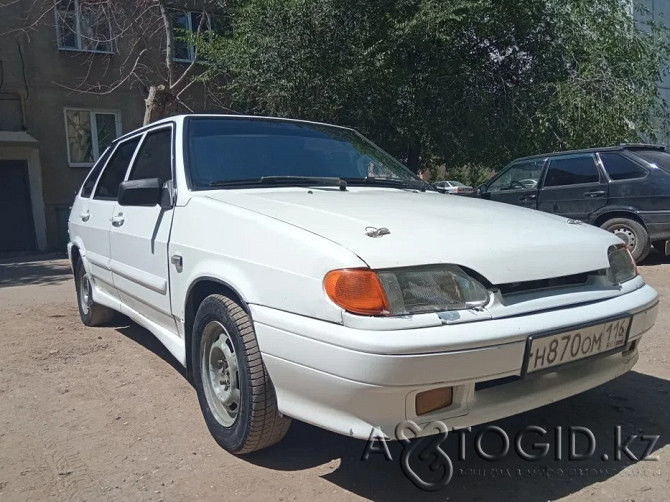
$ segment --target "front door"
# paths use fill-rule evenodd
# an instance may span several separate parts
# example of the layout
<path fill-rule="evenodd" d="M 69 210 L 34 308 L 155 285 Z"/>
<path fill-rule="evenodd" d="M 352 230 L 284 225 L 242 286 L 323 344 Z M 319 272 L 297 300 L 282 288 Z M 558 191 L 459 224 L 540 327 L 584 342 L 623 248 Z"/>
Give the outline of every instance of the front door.
<path fill-rule="evenodd" d="M 0 162 L 0 215 L 3 223 L 0 232 L 0 252 L 35 250 L 35 243 L 34 227 L 29 187 L 28 168 L 26 160 L 5 160 Z"/>
<path fill-rule="evenodd" d="M 539 183 L 542 173 L 545 160 L 540 158 L 520 161 L 513 164 L 504 169 L 487 187 L 483 197 L 495 201 L 507 203 L 529 208 L 534 209 L 536 208 Z"/>
<path fill-rule="evenodd" d="M 114 210 L 110 239 L 113 279 L 122 303 L 156 324 L 172 332 L 176 332 L 176 323 L 171 314 L 168 269 L 169 260 L 168 246 L 173 210 L 165 210 L 157 205 L 151 207 L 141 206 L 122 206 L 117 203 Z M 172 179 L 172 126 L 167 126 L 147 132 L 140 146 L 128 176 L 129 180 L 160 178 L 164 183 Z"/>
<path fill-rule="evenodd" d="M 574 154 L 550 159 L 543 185 L 538 196 L 538 209 L 544 211 L 583 221 L 587 221 L 589 215 L 606 204 L 608 199 L 608 186 L 607 182 L 600 172 L 595 162 L 594 154 Z"/>
<path fill-rule="evenodd" d="M 111 224 L 111 220 L 116 202 L 119 184 L 124 178 L 140 138 L 133 138 L 117 146 L 106 164 L 98 182 L 95 186 L 93 197 L 84 197 L 84 191 L 89 189 L 87 179 L 82 190 L 82 196 L 73 208 L 69 224 L 76 228 L 76 233 L 81 236 L 84 247 L 84 254 L 89 267 L 89 271 L 97 288 L 111 297 L 118 300 L 118 295 L 114 286 L 110 264 L 110 242 L 109 235 Z"/>

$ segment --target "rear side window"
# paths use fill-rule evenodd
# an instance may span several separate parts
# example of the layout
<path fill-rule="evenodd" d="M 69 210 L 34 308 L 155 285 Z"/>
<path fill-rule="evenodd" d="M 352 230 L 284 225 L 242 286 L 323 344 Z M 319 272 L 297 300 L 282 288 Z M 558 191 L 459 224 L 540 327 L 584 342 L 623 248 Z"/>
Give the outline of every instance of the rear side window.
<path fill-rule="evenodd" d="M 112 200 L 116 200 L 118 195 L 118 188 L 120 184 L 124 179 L 131 159 L 139 142 L 139 136 L 118 145 L 101 176 L 100 181 L 98 184 L 94 198 L 99 199 Z"/>
<path fill-rule="evenodd" d="M 593 155 L 579 155 L 552 159 L 551 158 L 544 184 L 545 187 L 563 186 L 590 183 L 598 183 L 600 180 L 599 173 L 594 161 Z"/>
<path fill-rule="evenodd" d="M 113 150 L 113 147 L 108 147 L 99 159 L 91 170 L 89 174 L 83 184 L 80 195 L 81 197 L 88 198 L 90 197 L 95 186 L 95 184 L 102 170 L 110 156 Z"/>
<path fill-rule="evenodd" d="M 617 153 L 601 153 L 600 157 L 607 173 L 612 180 L 624 180 L 638 178 L 645 176 L 646 172 L 643 168 L 637 165 L 632 161 L 625 157 Z"/>
<path fill-rule="evenodd" d="M 158 178 L 165 182 L 172 179 L 172 151 L 171 147 L 172 141 L 171 128 L 148 133 L 137 154 L 133 166 L 129 179 L 133 180 L 140 179 Z"/>
<path fill-rule="evenodd" d="M 670 154 L 664 151 L 656 150 L 635 150 L 634 153 L 638 156 L 650 163 L 654 164 L 660 168 L 666 171 L 670 172 Z"/>

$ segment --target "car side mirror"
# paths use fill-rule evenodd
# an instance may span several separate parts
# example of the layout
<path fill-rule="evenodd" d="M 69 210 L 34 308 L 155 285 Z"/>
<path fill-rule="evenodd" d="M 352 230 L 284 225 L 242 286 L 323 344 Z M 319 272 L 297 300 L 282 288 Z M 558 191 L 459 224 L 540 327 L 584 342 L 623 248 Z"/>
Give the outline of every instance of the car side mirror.
<path fill-rule="evenodd" d="M 130 180 L 122 182 L 119 186 L 118 199 L 119 205 L 126 206 L 154 206 L 160 204 L 163 190 L 163 182 L 158 178 L 151 178 L 147 179 Z"/>

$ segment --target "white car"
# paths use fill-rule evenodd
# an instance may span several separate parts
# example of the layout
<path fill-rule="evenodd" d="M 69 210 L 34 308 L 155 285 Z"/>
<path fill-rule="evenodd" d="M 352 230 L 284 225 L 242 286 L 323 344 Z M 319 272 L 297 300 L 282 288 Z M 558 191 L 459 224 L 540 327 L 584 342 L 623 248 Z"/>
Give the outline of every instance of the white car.
<path fill-rule="evenodd" d="M 184 366 L 194 382 L 207 426 L 220 445 L 232 453 L 245 453 L 271 445 L 284 437 L 292 417 L 351 437 L 367 439 L 375 426 L 392 438 L 398 423 L 408 420 L 421 424 L 440 421 L 449 428 L 468 426 L 523 412 L 595 387 L 630 370 L 637 360 L 641 336 L 656 322 L 658 295 L 639 275 L 628 250 L 614 234 L 565 218 L 489 201 L 456 197 L 446 200 L 391 157 L 351 129 L 309 122 L 244 116 L 190 115 L 162 120 L 117 139 L 96 164 L 77 195 L 69 220 L 69 254 L 75 274 L 81 319 L 88 326 L 106 323 L 117 310 L 151 331 Z"/>
<path fill-rule="evenodd" d="M 458 181 L 440 181 L 433 183 L 433 185 L 437 191 L 441 193 L 458 194 L 469 193 L 473 192 L 473 187 L 462 183 Z"/>

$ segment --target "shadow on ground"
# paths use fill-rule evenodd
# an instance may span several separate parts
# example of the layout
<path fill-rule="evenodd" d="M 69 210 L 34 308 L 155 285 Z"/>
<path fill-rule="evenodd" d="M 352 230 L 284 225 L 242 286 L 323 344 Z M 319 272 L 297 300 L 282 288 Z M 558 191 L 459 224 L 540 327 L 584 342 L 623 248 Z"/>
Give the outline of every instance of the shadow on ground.
<path fill-rule="evenodd" d="M 323 477 L 344 489 L 372 500 L 406 500 L 419 496 L 425 500 L 511 500 L 538 501 L 555 500 L 616 475 L 624 468 L 631 467 L 622 476 L 648 477 L 661 476 L 666 480 L 669 473 L 661 472 L 656 462 L 649 460 L 636 462 L 622 451 L 620 460 L 616 460 L 616 427 L 621 426 L 622 445 L 630 435 L 639 435 L 628 444 L 634 458 L 641 458 L 652 440 L 641 440 L 640 434 L 660 436 L 653 446 L 654 452 L 670 441 L 670 416 L 667 407 L 658 404 L 669 400 L 670 382 L 640 373 L 632 372 L 614 381 L 588 392 L 546 407 L 493 423 L 476 427 L 460 436 L 454 432 L 440 445 L 453 463 L 453 476 L 449 484 L 438 491 L 430 493 L 419 491 L 399 468 L 403 446 L 396 442 L 389 444 L 393 460 L 388 462 L 382 453 L 371 454 L 367 461 L 361 461 L 367 442 L 353 440 L 295 421 L 285 440 L 273 448 L 243 457 L 256 465 L 279 470 L 300 470 L 321 465 L 333 459 L 340 459 L 340 467 Z M 444 462 L 438 462 L 437 471 L 431 471 L 429 465 L 438 457 L 430 455 L 421 460 L 421 452 L 434 452 L 435 440 L 429 438 L 419 443 L 409 456 L 409 465 L 425 479 L 441 479 Z M 569 460 L 570 426 L 584 427 L 593 433 L 595 450 L 587 460 Z M 528 426 L 539 426 L 548 432 L 543 436 L 529 432 L 524 433 L 521 445 L 524 452 L 541 456 L 543 443 L 549 444 L 548 454 L 538 461 L 524 460 L 515 450 L 515 436 Z M 509 452 L 500 460 L 487 461 L 476 454 L 476 440 L 478 433 L 482 433 L 482 450 L 495 457 L 503 451 L 504 445 L 500 433 L 492 430 L 492 426 L 500 427 L 510 439 Z M 575 430 L 575 453 L 587 454 L 590 442 L 585 433 Z M 559 426 L 562 430 L 562 460 L 556 460 L 556 431 Z M 465 460 L 459 460 L 461 444 L 465 449 Z M 539 443 L 539 448 L 533 448 L 533 443 Z"/>
<path fill-rule="evenodd" d="M 493 423 L 476 427 L 460 436 L 452 432 L 440 446 L 452 461 L 453 473 L 451 481 L 439 491 L 427 492 L 417 489 L 399 467 L 403 446 L 397 442 L 387 443 L 393 460 L 388 461 L 380 450 L 362 461 L 367 442 L 341 436 L 294 420 L 286 437 L 278 445 L 243 457 L 247 462 L 269 469 L 283 471 L 298 471 L 314 468 L 338 459 L 340 466 L 322 477 L 339 487 L 357 495 L 374 500 L 404 501 L 416 497 L 426 500 L 500 500 L 539 501 L 554 500 L 591 486 L 617 475 L 647 478 L 661 476 L 666 480 L 670 473 L 662 472 L 654 460 L 635 461 L 645 454 L 653 439 L 643 440 L 641 435 L 658 436 L 652 451 L 658 450 L 670 442 L 670 409 L 665 405 L 670 397 L 670 381 L 633 371 L 609 383 L 587 392 L 545 407 Z M 183 368 L 149 332 L 131 322 L 127 325 L 117 327 L 117 331 L 164 359 L 183 375 Z M 570 460 L 570 427 L 586 428 L 594 435 L 594 451 L 587 459 Z M 411 450 L 410 466 L 424 476 L 440 477 L 442 464 L 437 466 L 438 471 L 430 471 L 429 465 L 436 457 L 419 458 L 422 452 L 436 451 L 429 446 L 435 442 L 430 438 Z M 540 454 L 544 443 L 550 445 L 547 454 L 537 461 L 524 460 L 515 450 L 515 436 L 529 426 L 539 426 L 548 432 L 544 437 L 527 431 L 521 443 L 523 451 L 532 455 Z M 491 426 L 498 426 L 510 439 L 509 452 L 499 460 L 487 461 L 476 453 L 477 435 L 482 432 L 482 449 L 495 457 L 502 451 L 503 443 L 500 433 L 492 430 Z M 584 432 L 575 431 L 575 453 L 586 454 L 591 443 Z M 622 446 L 629 436 L 636 435 L 628 444 L 631 459 L 622 448 L 617 461 L 616 431 L 620 426 Z M 556 432 L 559 427 L 562 431 L 561 447 L 563 455 L 557 461 Z M 463 461 L 458 455 L 463 446 L 465 454 Z"/>
<path fill-rule="evenodd" d="M 642 262 L 637 265 L 641 267 L 660 265 L 666 264 L 670 264 L 670 256 L 667 256 L 657 250 L 652 248 L 651 252 L 646 259 Z"/>
<path fill-rule="evenodd" d="M 67 260 L 63 260 L 64 256 L 62 253 L 59 254 L 9 257 L 0 257 L 0 288 L 5 287 L 28 285 L 45 285 L 62 283 L 72 278 L 72 272 L 70 266 Z"/>
<path fill-rule="evenodd" d="M 155 336 L 150 332 L 129 319 L 129 318 L 121 314 L 117 314 L 115 321 L 109 324 L 108 327 L 113 327 L 116 331 L 139 345 L 152 352 L 169 364 L 179 373 L 186 378 L 184 367 L 181 364 Z"/>

